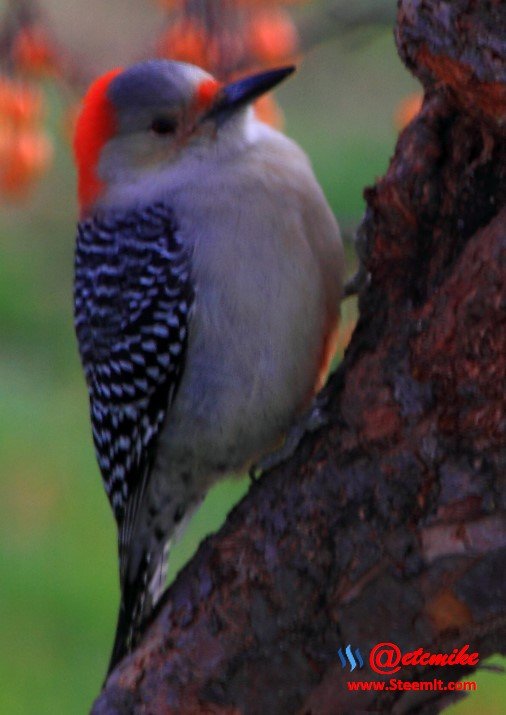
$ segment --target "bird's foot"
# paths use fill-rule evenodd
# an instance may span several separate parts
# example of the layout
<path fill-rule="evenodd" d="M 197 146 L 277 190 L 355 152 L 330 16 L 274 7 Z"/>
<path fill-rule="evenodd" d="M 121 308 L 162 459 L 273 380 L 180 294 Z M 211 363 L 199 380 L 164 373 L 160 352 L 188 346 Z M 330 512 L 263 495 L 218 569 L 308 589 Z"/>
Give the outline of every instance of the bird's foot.
<path fill-rule="evenodd" d="M 353 239 L 355 248 L 359 262 L 358 272 L 348 280 L 344 287 L 343 297 L 346 298 L 354 295 L 358 295 L 362 290 L 370 282 L 370 275 L 366 267 L 367 262 L 370 250 L 370 243 L 365 228 L 364 219 L 358 226 Z"/>
<path fill-rule="evenodd" d="M 370 275 L 363 265 L 361 265 L 355 275 L 352 276 L 345 284 L 343 293 L 343 297 L 346 298 L 359 294 L 365 286 L 369 283 Z"/>
<path fill-rule="evenodd" d="M 281 447 L 272 452 L 265 455 L 257 462 L 253 464 L 249 471 L 249 476 L 252 482 L 257 480 L 262 473 L 267 471 L 287 461 L 295 452 L 303 437 L 307 433 L 313 433 L 328 423 L 328 416 L 325 411 L 328 401 L 326 397 L 318 395 L 314 400 L 310 409 L 301 416 L 290 428 Z"/>

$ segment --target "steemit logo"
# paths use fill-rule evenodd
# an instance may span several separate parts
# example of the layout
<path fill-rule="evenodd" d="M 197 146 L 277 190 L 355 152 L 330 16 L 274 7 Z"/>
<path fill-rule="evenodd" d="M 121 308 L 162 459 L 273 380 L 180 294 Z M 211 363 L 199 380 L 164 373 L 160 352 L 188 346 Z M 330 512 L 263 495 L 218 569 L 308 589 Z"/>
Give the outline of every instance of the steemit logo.
<path fill-rule="evenodd" d="M 350 672 L 353 672 L 357 667 L 360 669 L 364 667 L 364 662 L 361 653 L 357 647 L 353 653 L 351 648 L 351 644 L 348 644 L 345 649 L 343 654 L 343 649 L 341 648 L 338 649 L 338 654 L 343 668 L 346 668 L 348 663 L 350 668 Z"/>

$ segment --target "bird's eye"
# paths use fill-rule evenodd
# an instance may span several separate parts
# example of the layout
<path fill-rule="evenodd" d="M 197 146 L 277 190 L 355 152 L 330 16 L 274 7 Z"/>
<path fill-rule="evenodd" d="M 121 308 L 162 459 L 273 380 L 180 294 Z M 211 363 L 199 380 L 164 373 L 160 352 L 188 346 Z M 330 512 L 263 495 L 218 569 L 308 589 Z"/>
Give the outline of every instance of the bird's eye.
<path fill-rule="evenodd" d="M 153 120 L 150 127 L 151 131 L 159 135 L 166 135 L 175 133 L 177 127 L 177 123 L 175 119 L 167 116 L 158 117 Z"/>

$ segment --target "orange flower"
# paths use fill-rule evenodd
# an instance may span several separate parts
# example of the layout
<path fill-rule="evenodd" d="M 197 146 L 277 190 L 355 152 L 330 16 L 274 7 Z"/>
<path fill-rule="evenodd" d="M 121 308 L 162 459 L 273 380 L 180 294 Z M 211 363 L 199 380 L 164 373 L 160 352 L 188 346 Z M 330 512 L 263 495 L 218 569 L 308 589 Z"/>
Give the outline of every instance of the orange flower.
<path fill-rule="evenodd" d="M 206 67 L 207 51 L 207 45 L 205 29 L 189 19 L 182 19 L 171 26 L 160 38 L 157 44 L 157 53 L 159 56 L 181 61 L 192 63 L 202 67 Z"/>
<path fill-rule="evenodd" d="M 39 126 L 43 109 L 43 98 L 41 92 L 32 85 L 4 76 L 0 78 L 0 195 L 12 199 L 23 197 L 49 165 L 52 155 L 52 145 L 50 139 Z"/>
<path fill-rule="evenodd" d="M 57 69 L 57 58 L 56 53 L 49 40 L 43 28 L 36 26 L 22 28 L 17 35 L 14 42 L 12 52 L 13 59 L 19 70 L 27 74 L 39 77 L 55 73 Z"/>
<path fill-rule="evenodd" d="M 298 41 L 296 28 L 291 18 L 287 13 L 280 10 L 272 10 L 254 13 L 247 33 L 251 51 L 256 58 L 264 64 L 275 64 L 283 61 L 296 53 Z"/>
<path fill-rule="evenodd" d="M 400 131 L 406 127 L 415 117 L 419 112 L 421 108 L 423 100 L 423 96 L 421 92 L 417 92 L 409 95 L 402 99 L 397 106 L 394 115 L 394 123 L 397 129 Z"/>
<path fill-rule="evenodd" d="M 12 199 L 23 198 L 35 182 L 47 169 L 52 158 L 53 146 L 47 135 L 42 130 L 25 130 L 8 134 L 5 130 L 0 132 L 0 193 L 6 197 Z"/>
<path fill-rule="evenodd" d="M 16 126 L 24 126 L 32 124 L 38 121 L 42 117 L 43 104 L 42 95 L 40 91 L 31 85 L 17 81 L 12 80 L 6 77 L 0 77 L 0 120 L 8 121 Z"/>
<path fill-rule="evenodd" d="M 155 0 L 155 2 L 163 8 L 165 9 L 169 9 L 171 10 L 182 5 L 184 1 L 185 0 Z"/>

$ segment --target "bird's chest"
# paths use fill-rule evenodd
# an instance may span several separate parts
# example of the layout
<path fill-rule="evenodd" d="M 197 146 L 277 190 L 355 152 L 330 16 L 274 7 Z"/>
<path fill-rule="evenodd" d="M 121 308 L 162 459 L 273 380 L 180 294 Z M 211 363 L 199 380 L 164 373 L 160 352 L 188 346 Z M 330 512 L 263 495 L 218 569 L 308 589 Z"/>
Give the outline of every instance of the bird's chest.
<path fill-rule="evenodd" d="M 321 316 L 317 310 L 319 279 L 311 252 L 301 237 L 301 228 L 295 220 L 291 226 L 275 211 L 258 212 L 253 202 L 252 206 L 242 206 L 224 221 L 223 216 L 214 216 L 214 224 L 222 230 L 210 230 L 213 209 L 209 207 L 207 226 L 195 233 L 192 267 L 195 295 L 186 366 L 176 401 L 167 420 L 166 440 L 168 461 L 192 461 L 196 470 L 222 472 L 237 470 L 268 449 L 287 428 L 311 390 L 317 363 Z"/>

